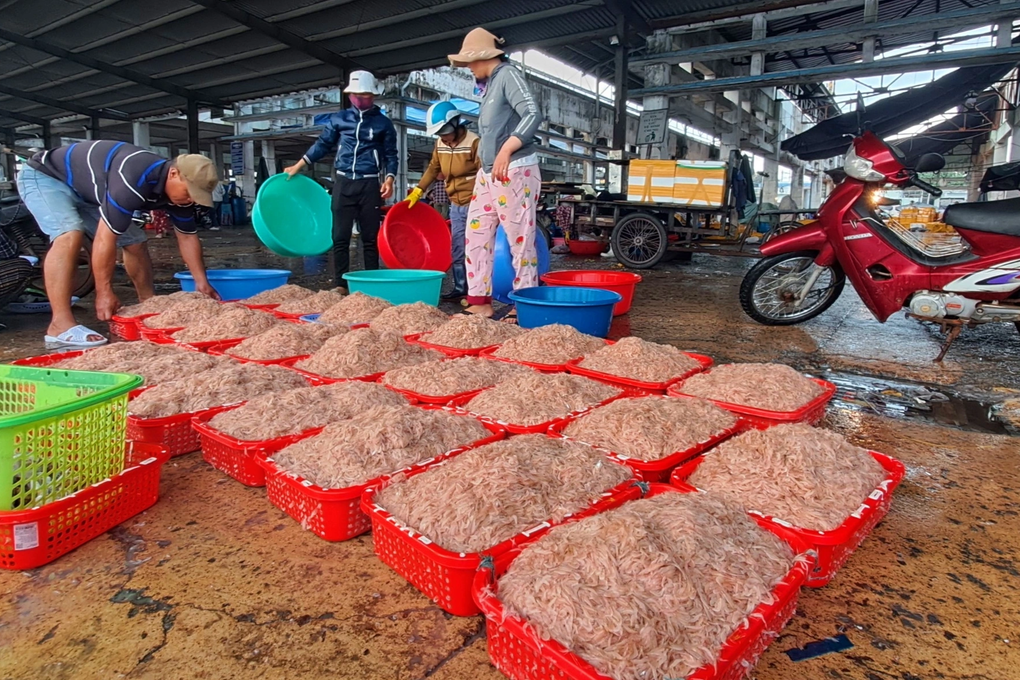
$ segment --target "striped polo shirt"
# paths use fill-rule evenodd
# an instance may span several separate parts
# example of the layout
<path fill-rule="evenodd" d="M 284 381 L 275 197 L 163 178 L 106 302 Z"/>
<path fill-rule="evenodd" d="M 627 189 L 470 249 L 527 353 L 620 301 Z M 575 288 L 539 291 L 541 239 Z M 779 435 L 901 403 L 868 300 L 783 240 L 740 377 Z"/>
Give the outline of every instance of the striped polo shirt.
<path fill-rule="evenodd" d="M 171 204 L 165 194 L 165 184 L 170 167 L 170 162 L 154 153 L 130 144 L 109 140 L 100 140 L 75 143 L 37 154 L 28 162 L 33 168 L 68 185 L 82 201 L 99 207 L 102 218 L 113 232 L 123 235 L 132 224 L 132 216 L 135 211 L 165 210 L 169 215 L 176 230 L 187 234 L 196 234 L 198 222 L 195 205 L 179 206 Z"/>

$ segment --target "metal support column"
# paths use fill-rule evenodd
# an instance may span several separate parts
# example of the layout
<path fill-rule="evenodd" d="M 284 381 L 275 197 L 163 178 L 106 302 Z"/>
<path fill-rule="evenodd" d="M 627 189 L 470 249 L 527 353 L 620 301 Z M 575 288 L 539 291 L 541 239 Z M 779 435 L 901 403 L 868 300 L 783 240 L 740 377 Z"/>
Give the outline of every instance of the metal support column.
<path fill-rule="evenodd" d="M 93 115 L 91 118 L 89 131 L 91 140 L 97 140 L 101 139 L 100 120 L 98 116 Z"/>
<path fill-rule="evenodd" d="M 52 149 L 56 146 L 52 137 L 52 130 L 51 123 L 47 121 L 42 124 L 42 131 L 41 131 L 43 147 L 46 149 Z"/>
<path fill-rule="evenodd" d="M 656 85 L 668 85 L 672 78 L 672 65 L 665 63 L 645 65 L 645 81 L 649 86 Z M 673 36 L 663 31 L 657 31 L 646 39 L 647 50 L 649 54 L 665 52 L 673 49 Z M 647 146 L 647 158 L 664 160 L 671 159 L 674 155 L 672 141 L 667 122 L 666 135 L 662 142 Z M 642 104 L 644 111 L 663 110 L 668 110 L 670 105 L 670 97 L 661 95 L 643 97 Z"/>
<path fill-rule="evenodd" d="M 767 33 L 767 28 L 766 15 L 762 13 L 754 15 L 752 21 L 752 40 L 765 40 Z M 760 75 L 764 72 L 764 66 L 765 52 L 756 52 L 751 55 L 750 72 L 751 76 Z"/>
<path fill-rule="evenodd" d="M 878 17 L 878 0 L 865 0 L 863 23 L 868 24 L 872 24 L 876 22 Z M 874 37 L 866 37 L 862 44 L 862 62 L 870 62 L 874 61 L 876 40 Z"/>
<path fill-rule="evenodd" d="M 7 181 L 11 181 L 15 178 L 16 162 L 16 155 L 12 152 L 5 152 L 3 155 L 4 175 Z M 4 146 L 13 150 L 16 143 L 15 131 L 12 129 L 6 129 L 4 132 Z"/>
<path fill-rule="evenodd" d="M 613 150 L 626 150 L 627 122 L 628 72 L 628 54 L 627 43 L 628 23 L 625 15 L 621 13 L 616 16 L 616 32 L 618 43 L 615 47 L 614 74 L 615 101 L 614 106 Z"/>
<path fill-rule="evenodd" d="M 142 121 L 132 121 L 132 142 L 134 146 L 148 149 L 151 143 L 150 132 L 150 126 L 148 122 Z"/>
<path fill-rule="evenodd" d="M 1005 18 L 1000 20 L 997 26 L 996 42 L 995 47 L 1000 48 L 1011 46 L 1012 35 L 1012 28 L 1013 18 Z M 1010 4 L 1016 0 L 1000 0 L 1000 4 Z"/>
<path fill-rule="evenodd" d="M 187 104 L 187 144 L 188 152 L 194 154 L 200 153 L 199 125 L 198 116 L 198 104 L 196 100 L 190 99 Z"/>

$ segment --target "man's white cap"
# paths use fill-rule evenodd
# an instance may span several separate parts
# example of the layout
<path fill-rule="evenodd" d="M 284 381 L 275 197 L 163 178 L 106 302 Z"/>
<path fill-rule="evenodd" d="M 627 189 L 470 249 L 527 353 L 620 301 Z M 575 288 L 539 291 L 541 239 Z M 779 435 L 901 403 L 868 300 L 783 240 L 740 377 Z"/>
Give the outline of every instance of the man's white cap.
<path fill-rule="evenodd" d="M 373 74 L 367 71 L 358 70 L 351 73 L 348 85 L 344 90 L 345 93 L 352 94 L 369 94 L 378 95 L 382 94 L 382 88 Z"/>

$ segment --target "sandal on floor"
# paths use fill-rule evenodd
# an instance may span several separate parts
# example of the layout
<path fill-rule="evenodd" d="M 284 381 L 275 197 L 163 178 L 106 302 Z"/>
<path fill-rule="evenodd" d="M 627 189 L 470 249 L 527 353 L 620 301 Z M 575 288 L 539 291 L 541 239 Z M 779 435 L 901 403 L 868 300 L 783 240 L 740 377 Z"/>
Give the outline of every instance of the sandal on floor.
<path fill-rule="evenodd" d="M 47 348 L 55 349 L 60 348 L 73 348 L 82 349 L 96 347 L 108 343 L 108 339 L 100 334 L 83 325 L 77 325 L 56 336 L 45 335 L 44 338 Z M 101 340 L 89 340 L 89 336 L 97 336 Z"/>
<path fill-rule="evenodd" d="M 506 323 L 517 325 L 517 314 L 515 306 L 509 306 L 495 313 L 491 318 L 494 320 Z"/>

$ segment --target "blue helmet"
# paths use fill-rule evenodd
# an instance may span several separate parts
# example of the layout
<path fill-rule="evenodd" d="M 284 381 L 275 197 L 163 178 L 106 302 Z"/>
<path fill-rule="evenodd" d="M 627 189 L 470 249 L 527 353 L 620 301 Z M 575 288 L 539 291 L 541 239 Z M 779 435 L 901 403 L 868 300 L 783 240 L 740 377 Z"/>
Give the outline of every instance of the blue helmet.
<path fill-rule="evenodd" d="M 427 111 L 426 116 L 426 132 L 431 135 L 436 135 L 449 123 L 458 119 L 460 115 L 460 111 L 451 102 L 445 101 L 432 104 Z"/>

